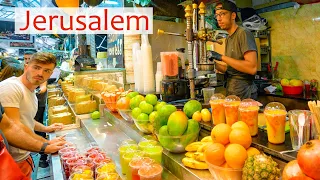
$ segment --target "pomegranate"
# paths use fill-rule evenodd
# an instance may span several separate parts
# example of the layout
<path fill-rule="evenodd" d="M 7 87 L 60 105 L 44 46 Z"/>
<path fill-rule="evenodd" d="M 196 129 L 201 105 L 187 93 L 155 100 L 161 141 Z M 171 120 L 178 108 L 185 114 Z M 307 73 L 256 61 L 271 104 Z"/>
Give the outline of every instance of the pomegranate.
<path fill-rule="evenodd" d="M 282 180 L 295 180 L 293 179 L 302 180 L 312 180 L 312 179 L 308 177 L 303 173 L 298 164 L 297 160 L 293 160 L 288 163 L 283 170 L 282 176 Z"/>
<path fill-rule="evenodd" d="M 312 140 L 310 141 L 309 141 L 301 147 L 298 153 L 297 158 L 298 163 L 302 171 L 308 176 L 316 180 L 320 180 L 320 140 Z"/>

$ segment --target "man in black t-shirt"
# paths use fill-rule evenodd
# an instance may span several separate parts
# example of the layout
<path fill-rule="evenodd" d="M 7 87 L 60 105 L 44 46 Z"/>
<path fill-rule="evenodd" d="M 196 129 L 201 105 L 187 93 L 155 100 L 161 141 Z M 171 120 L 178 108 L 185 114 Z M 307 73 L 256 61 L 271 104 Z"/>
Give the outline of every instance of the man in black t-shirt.
<path fill-rule="evenodd" d="M 216 63 L 216 69 L 221 72 L 225 72 L 227 76 L 227 95 L 236 95 L 243 99 L 248 98 L 257 99 L 257 88 L 253 82 L 255 73 L 257 72 L 257 48 L 253 34 L 249 31 L 237 25 L 236 22 L 238 20 L 237 13 L 237 8 L 235 4 L 227 0 L 217 4 L 216 8 L 215 17 L 221 29 L 226 30 L 229 35 L 226 39 L 225 55 L 222 55 L 214 51 L 208 51 L 207 54 L 209 60 L 216 60 L 225 62 L 228 66 L 227 67 L 220 64 Z"/>

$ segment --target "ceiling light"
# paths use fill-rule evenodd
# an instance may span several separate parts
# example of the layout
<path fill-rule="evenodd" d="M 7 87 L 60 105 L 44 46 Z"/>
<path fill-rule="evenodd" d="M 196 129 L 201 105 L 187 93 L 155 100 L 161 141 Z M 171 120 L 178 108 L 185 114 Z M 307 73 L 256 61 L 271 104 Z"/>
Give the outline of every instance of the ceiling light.
<path fill-rule="evenodd" d="M 1 0 L 0 5 L 2 6 L 6 6 L 13 7 L 16 5 L 13 5 L 11 0 Z"/>

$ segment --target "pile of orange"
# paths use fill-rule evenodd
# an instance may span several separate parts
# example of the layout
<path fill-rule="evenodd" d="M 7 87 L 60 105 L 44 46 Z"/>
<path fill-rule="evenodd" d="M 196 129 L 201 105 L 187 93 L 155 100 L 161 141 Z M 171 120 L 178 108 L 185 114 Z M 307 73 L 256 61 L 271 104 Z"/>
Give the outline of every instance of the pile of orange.
<path fill-rule="evenodd" d="M 261 153 L 255 148 L 250 147 L 252 140 L 250 133 L 249 128 L 246 123 L 242 122 L 243 121 L 239 121 L 230 126 L 227 124 L 222 123 L 217 125 L 212 129 L 211 134 L 212 139 L 213 143 L 208 146 L 205 152 L 205 159 L 210 163 L 214 165 L 219 166 L 226 168 L 230 168 L 239 169 L 243 168 L 245 162 L 248 156 Z"/>

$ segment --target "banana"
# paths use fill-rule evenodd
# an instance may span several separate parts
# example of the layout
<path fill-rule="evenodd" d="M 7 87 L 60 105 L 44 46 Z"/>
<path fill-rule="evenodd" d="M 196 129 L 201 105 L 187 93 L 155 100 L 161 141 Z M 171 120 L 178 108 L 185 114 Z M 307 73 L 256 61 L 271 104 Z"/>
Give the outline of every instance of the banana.
<path fill-rule="evenodd" d="M 206 150 L 208 145 L 212 144 L 212 142 L 206 142 L 196 150 L 198 151 L 196 152 L 205 152 L 205 150 Z"/>
<path fill-rule="evenodd" d="M 185 155 L 186 157 L 193 158 L 194 152 L 187 152 Z"/>
<path fill-rule="evenodd" d="M 197 151 L 198 148 L 203 145 L 203 142 L 194 142 L 186 146 L 185 150 L 189 152 Z"/>
<path fill-rule="evenodd" d="M 212 142 L 212 140 L 211 136 L 207 136 L 205 137 L 200 141 L 203 142 Z"/>
<path fill-rule="evenodd" d="M 186 157 L 182 159 L 182 164 L 183 162 L 184 166 L 195 169 L 199 169 L 201 170 L 208 169 L 208 165 L 204 162 L 201 162 L 196 160 L 192 158 L 190 158 Z"/>
<path fill-rule="evenodd" d="M 196 152 L 193 154 L 193 158 L 198 161 L 205 162 L 204 153 L 202 152 Z"/>

